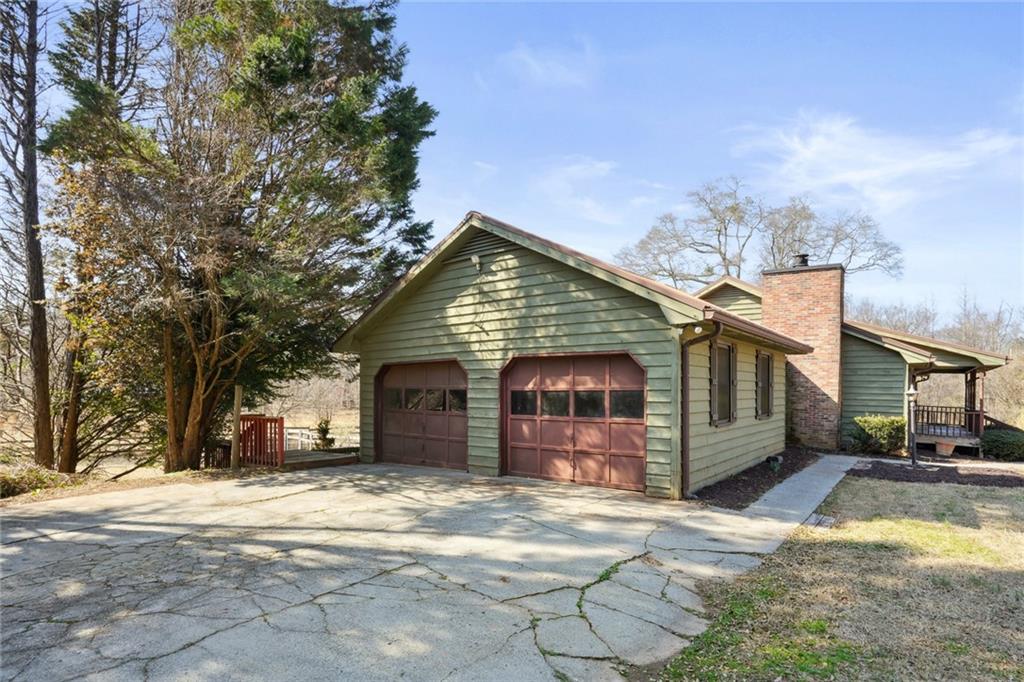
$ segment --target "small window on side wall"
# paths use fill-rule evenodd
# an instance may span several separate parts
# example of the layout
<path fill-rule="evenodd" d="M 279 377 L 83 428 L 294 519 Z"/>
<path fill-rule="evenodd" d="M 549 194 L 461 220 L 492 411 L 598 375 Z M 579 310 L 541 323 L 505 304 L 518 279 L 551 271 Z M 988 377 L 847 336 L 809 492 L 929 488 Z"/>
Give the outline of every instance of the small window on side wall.
<path fill-rule="evenodd" d="M 710 344 L 710 421 L 713 426 L 720 426 L 734 422 L 736 418 L 736 388 L 737 384 L 736 367 L 736 348 L 733 344 L 717 341 Z"/>
<path fill-rule="evenodd" d="M 772 416 L 774 399 L 773 392 L 773 356 L 769 353 L 758 351 L 756 359 L 756 368 L 755 387 L 756 418 L 765 419 Z"/>

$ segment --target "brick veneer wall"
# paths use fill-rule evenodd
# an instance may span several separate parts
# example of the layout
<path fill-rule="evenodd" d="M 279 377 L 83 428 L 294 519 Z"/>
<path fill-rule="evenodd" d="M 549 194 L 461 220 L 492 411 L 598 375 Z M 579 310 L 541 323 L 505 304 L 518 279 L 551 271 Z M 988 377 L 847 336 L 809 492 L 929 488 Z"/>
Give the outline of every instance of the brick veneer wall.
<path fill-rule="evenodd" d="M 824 265 L 763 272 L 763 319 L 762 324 L 813 346 L 814 353 L 789 356 L 786 369 L 787 387 L 787 440 L 794 444 L 829 450 L 837 450 L 840 442 L 841 405 L 841 327 L 843 318 L 844 270 L 842 265 Z"/>

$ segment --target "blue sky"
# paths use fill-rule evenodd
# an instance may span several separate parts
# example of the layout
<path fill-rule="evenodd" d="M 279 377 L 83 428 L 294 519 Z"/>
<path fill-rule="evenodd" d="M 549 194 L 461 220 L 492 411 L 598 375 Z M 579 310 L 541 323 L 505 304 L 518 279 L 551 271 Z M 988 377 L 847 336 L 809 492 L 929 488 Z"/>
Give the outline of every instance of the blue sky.
<path fill-rule="evenodd" d="M 411 50 L 406 76 L 439 111 L 435 137 L 424 144 L 416 208 L 419 218 L 434 220 L 437 239 L 451 230 L 469 209 L 479 210 L 604 259 L 641 236 L 662 212 L 685 212 L 686 192 L 718 176 L 743 176 L 751 191 L 775 202 L 800 193 L 826 211 L 864 210 L 877 218 L 887 236 L 903 246 L 907 265 L 900 280 L 871 272 L 850 277 L 847 290 L 855 297 L 887 302 L 931 300 L 948 314 L 964 286 L 989 306 L 1024 304 L 1024 9 L 1021 5 L 931 5 L 463 4 L 405 3 L 398 8 L 398 36 Z"/>

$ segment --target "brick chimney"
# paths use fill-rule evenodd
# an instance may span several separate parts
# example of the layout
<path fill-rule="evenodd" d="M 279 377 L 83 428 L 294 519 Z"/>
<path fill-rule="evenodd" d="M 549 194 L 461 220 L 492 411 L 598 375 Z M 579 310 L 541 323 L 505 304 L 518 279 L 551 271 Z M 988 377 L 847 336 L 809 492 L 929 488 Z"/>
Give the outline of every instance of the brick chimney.
<path fill-rule="evenodd" d="M 841 328 L 844 312 L 844 269 L 841 264 L 808 265 L 806 254 L 796 257 L 794 268 L 764 271 L 762 285 L 763 324 L 812 346 L 815 350 L 812 354 L 791 356 L 787 363 L 787 440 L 794 444 L 829 450 L 838 450 L 840 442 L 841 394 Z"/>

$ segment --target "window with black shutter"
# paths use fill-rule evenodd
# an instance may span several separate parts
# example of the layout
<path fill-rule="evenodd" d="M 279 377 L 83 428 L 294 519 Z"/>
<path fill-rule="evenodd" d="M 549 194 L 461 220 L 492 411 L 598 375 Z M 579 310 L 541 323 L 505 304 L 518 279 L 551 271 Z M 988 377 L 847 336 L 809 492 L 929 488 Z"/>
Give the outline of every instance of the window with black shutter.
<path fill-rule="evenodd" d="M 736 418 L 736 390 L 737 384 L 736 361 L 736 349 L 733 344 L 718 342 L 712 342 L 710 356 L 710 366 L 711 389 L 710 401 L 711 423 L 716 426 L 732 423 Z"/>
<path fill-rule="evenodd" d="M 756 417 L 760 419 L 768 418 L 772 415 L 774 398 L 773 393 L 774 384 L 773 377 L 773 357 L 770 353 L 758 351 L 756 358 L 755 391 Z"/>

